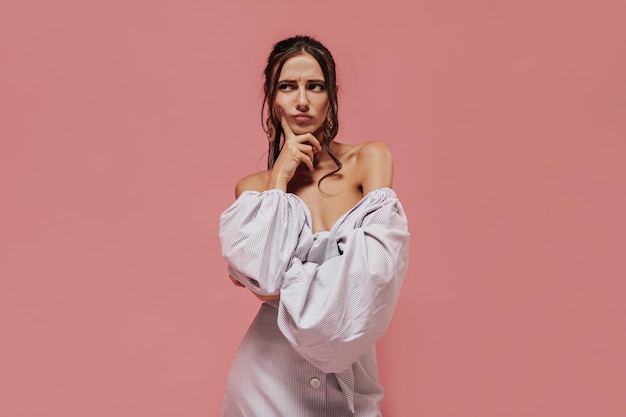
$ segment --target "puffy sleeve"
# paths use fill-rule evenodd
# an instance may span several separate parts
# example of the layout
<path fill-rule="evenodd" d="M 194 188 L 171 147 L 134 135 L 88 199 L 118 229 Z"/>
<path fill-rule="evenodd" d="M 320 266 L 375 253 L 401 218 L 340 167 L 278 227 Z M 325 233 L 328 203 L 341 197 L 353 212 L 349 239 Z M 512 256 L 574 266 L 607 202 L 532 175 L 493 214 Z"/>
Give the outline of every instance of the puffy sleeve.
<path fill-rule="evenodd" d="M 279 293 L 283 280 L 283 275 L 296 255 L 303 257 L 307 251 L 303 246 L 302 230 L 310 221 L 302 201 L 294 195 L 278 190 L 268 190 L 264 192 L 246 191 L 220 216 L 220 238 L 223 258 L 227 261 L 229 273 L 248 288 L 261 295 L 275 295 Z"/>
<path fill-rule="evenodd" d="M 326 373 L 340 373 L 348 369 L 385 331 L 391 318 L 408 265 L 408 246 L 409 236 L 406 216 L 400 203 L 391 189 L 378 189 L 368 194 L 363 204 L 355 210 L 362 213 L 350 224 L 346 233 L 341 233 L 336 242 L 322 248 L 311 248 L 306 261 L 296 256 L 284 276 L 284 280 L 280 294 L 278 326 L 293 346 L 307 360 Z M 316 261 L 316 249 L 325 253 Z"/>

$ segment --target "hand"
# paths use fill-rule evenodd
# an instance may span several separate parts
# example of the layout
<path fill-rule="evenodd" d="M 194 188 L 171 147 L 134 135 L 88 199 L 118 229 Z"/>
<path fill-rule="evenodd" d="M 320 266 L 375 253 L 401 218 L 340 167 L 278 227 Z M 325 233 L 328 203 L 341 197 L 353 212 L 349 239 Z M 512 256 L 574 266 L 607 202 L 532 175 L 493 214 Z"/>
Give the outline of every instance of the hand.
<path fill-rule="evenodd" d="M 278 157 L 273 166 L 268 185 L 268 189 L 277 188 L 286 191 L 287 184 L 293 177 L 299 165 L 303 162 L 311 172 L 314 171 L 314 155 L 321 150 L 321 145 L 318 139 L 312 133 L 308 133 L 297 135 L 292 131 L 283 112 L 281 110 L 281 124 L 285 137 L 285 142 Z"/>
<path fill-rule="evenodd" d="M 280 299 L 280 295 L 279 294 L 275 295 L 261 295 L 251 291 L 258 299 L 264 302 L 274 300 Z M 245 285 L 238 281 L 231 275 L 229 275 L 229 277 L 233 284 L 239 287 L 245 287 Z"/>
<path fill-rule="evenodd" d="M 237 280 L 231 275 L 229 275 L 229 277 L 232 282 L 235 286 L 244 287 L 245 287 L 244 284 L 243 284 Z"/>
<path fill-rule="evenodd" d="M 262 295 L 252 292 L 258 299 L 264 302 L 273 300 L 277 300 L 280 299 L 280 295 L 279 294 L 275 295 Z"/>

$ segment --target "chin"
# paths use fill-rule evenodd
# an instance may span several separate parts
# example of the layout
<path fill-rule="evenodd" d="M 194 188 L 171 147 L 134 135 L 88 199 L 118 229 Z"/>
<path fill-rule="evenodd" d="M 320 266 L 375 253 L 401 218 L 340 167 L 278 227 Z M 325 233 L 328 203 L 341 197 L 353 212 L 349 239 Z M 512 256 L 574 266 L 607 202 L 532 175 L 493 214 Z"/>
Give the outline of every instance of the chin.
<path fill-rule="evenodd" d="M 300 135 L 309 133 L 315 135 L 316 137 L 318 133 L 321 133 L 321 128 L 319 127 L 301 127 L 296 128 L 292 128 L 293 132 L 297 135 Z"/>
<path fill-rule="evenodd" d="M 314 135 L 317 133 L 317 129 L 315 129 L 304 127 L 300 127 L 296 128 L 291 128 L 292 131 L 297 135 L 303 135 L 307 133 L 310 133 Z"/>

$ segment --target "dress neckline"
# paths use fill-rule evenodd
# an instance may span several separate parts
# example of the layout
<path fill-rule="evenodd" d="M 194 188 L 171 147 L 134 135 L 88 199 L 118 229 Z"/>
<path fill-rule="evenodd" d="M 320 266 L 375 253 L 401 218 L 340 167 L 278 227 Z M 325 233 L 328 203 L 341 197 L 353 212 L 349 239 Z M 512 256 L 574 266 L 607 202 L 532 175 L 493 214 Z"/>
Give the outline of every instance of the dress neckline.
<path fill-rule="evenodd" d="M 389 195 L 395 198 L 395 192 L 389 187 L 382 187 L 380 188 L 374 189 L 365 194 L 360 200 L 355 203 L 355 205 L 338 218 L 328 230 L 323 230 L 313 233 L 312 230 L 312 215 L 308 207 L 300 197 L 293 193 L 286 193 L 293 196 L 299 203 L 302 207 L 308 224 L 314 237 L 325 234 L 334 234 L 336 229 L 342 224 L 345 219 L 349 215 L 368 200 L 374 198 L 374 194 L 380 194 Z"/>

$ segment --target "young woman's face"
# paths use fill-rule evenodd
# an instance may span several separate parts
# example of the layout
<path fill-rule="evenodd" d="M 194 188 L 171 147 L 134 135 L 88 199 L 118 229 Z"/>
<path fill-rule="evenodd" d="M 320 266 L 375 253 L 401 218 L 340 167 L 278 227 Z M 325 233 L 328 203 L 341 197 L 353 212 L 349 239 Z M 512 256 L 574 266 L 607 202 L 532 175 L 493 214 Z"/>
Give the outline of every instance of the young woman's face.
<path fill-rule="evenodd" d="M 288 59 L 283 66 L 278 81 L 275 101 L 276 113 L 280 119 L 283 113 L 292 131 L 297 134 L 311 133 L 315 134 L 319 132 L 327 116 L 329 101 L 322 70 L 318 62 L 307 52 Z"/>

